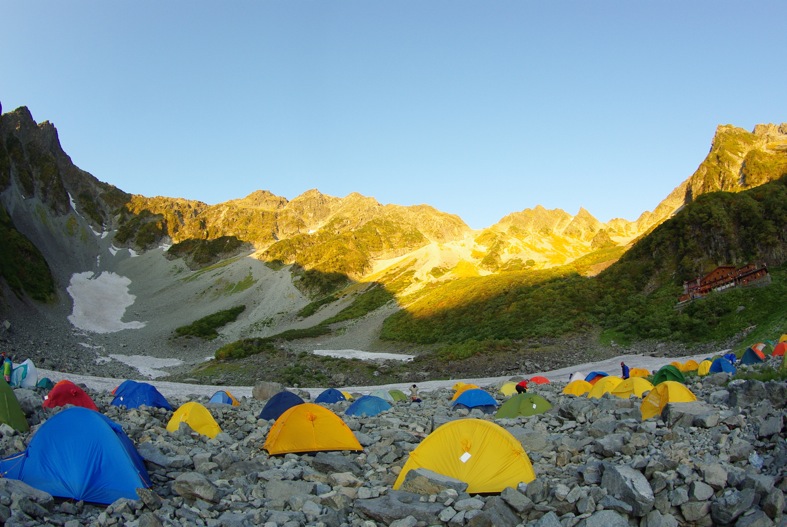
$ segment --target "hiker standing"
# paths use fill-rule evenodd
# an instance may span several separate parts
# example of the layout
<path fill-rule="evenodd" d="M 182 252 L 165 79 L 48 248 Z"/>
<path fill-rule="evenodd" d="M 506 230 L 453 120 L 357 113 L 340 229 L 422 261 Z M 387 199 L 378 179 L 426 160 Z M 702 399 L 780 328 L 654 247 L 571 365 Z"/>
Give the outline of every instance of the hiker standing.
<path fill-rule="evenodd" d="M 622 378 L 624 379 L 628 379 L 630 375 L 630 370 L 628 366 L 627 366 L 622 360 L 620 364 L 621 366 L 622 374 Z"/>
<path fill-rule="evenodd" d="M 12 361 L 6 354 L 6 352 L 2 352 L 1 356 L 2 358 L 2 366 L 3 376 L 6 382 L 10 384 L 13 365 Z"/>
<path fill-rule="evenodd" d="M 421 402 L 416 384 L 413 384 L 410 388 L 410 394 L 411 402 Z"/>

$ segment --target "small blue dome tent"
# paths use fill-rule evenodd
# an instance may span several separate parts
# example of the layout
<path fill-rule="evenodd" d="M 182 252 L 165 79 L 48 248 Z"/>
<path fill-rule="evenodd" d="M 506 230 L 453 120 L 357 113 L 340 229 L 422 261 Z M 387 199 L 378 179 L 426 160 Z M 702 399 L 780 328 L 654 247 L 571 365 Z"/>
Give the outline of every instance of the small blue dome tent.
<path fill-rule="evenodd" d="M 228 392 L 224 390 L 219 390 L 212 395 L 208 402 L 210 403 L 223 404 L 235 406 L 239 406 L 240 404 L 234 396 Z"/>
<path fill-rule="evenodd" d="M 284 390 L 276 394 L 269 399 L 263 408 L 259 416 L 260 419 L 271 420 L 276 420 L 286 411 L 290 408 L 296 405 L 303 404 L 304 400 L 295 393 Z"/>
<path fill-rule="evenodd" d="M 131 380 L 126 380 L 115 389 L 115 396 L 110 405 L 117 406 L 124 406 L 128 409 L 137 408 L 144 405 L 144 406 L 163 408 L 169 410 L 173 410 L 173 408 L 163 395 L 153 386 L 147 383 L 138 382 Z"/>
<path fill-rule="evenodd" d="M 346 400 L 346 399 L 343 393 L 336 389 L 330 388 L 325 390 L 315 399 L 315 403 L 333 403 Z"/>
<path fill-rule="evenodd" d="M 470 389 L 462 393 L 452 404 L 453 408 L 460 407 L 464 407 L 469 409 L 478 408 L 487 413 L 491 413 L 495 411 L 498 404 L 494 397 L 487 392 L 481 389 Z"/>
<path fill-rule="evenodd" d="M 139 499 L 135 489 L 142 487 L 150 487 L 151 483 L 142 458 L 120 425 L 98 412 L 76 406 L 61 411 L 42 424 L 29 443 L 27 450 L 0 460 L 0 476 L 21 481 L 52 496 L 108 505 L 120 498 Z"/>
<path fill-rule="evenodd" d="M 734 352 L 730 352 L 723 355 L 723 359 L 724 358 L 734 365 L 735 363 L 738 359 L 735 353 Z"/>
<path fill-rule="evenodd" d="M 718 373 L 723 372 L 733 374 L 737 371 L 735 366 L 728 360 L 722 357 L 719 357 L 714 360 L 711 365 L 709 371 L 711 373 Z"/>
<path fill-rule="evenodd" d="M 372 395 L 365 395 L 356 400 L 349 406 L 345 412 L 346 415 L 357 416 L 361 417 L 366 416 L 374 416 L 393 407 L 389 402 L 379 397 Z"/>

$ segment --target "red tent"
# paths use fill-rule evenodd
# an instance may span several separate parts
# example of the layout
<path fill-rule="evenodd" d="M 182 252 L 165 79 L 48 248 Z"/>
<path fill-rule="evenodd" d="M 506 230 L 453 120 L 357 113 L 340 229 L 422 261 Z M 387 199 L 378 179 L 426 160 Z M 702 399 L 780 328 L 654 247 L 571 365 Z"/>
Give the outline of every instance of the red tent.
<path fill-rule="evenodd" d="M 787 341 L 782 341 L 775 346 L 772 353 L 772 356 L 781 356 L 785 355 L 785 352 L 787 352 Z"/>
<path fill-rule="evenodd" d="M 45 398 L 42 406 L 48 408 L 53 408 L 70 404 L 98 411 L 98 408 L 88 394 L 78 386 L 69 380 L 61 380 L 56 384 Z"/>
<path fill-rule="evenodd" d="M 546 377 L 542 376 L 535 376 L 531 378 L 530 377 L 530 382 L 532 382 L 536 384 L 546 384 L 550 382 Z"/>

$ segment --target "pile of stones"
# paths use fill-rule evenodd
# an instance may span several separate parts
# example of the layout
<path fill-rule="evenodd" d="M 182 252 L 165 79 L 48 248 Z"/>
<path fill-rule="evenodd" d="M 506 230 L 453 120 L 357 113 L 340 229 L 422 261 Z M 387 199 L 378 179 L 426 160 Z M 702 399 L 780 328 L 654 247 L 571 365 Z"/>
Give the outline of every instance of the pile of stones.
<path fill-rule="evenodd" d="M 621 399 L 607 394 L 599 399 L 562 395 L 563 382 L 532 386 L 530 390 L 547 398 L 554 407 L 542 415 L 501 420 L 478 409 L 458 409 L 451 406 L 452 391 L 444 389 L 423 393 L 421 403 L 400 402 L 375 417 L 354 417 L 343 414 L 350 402 L 325 405 L 345 421 L 364 448 L 362 452 L 326 452 L 270 456 L 262 447 L 273 423 L 258 418 L 266 400 L 281 387 L 263 383 L 237 406 L 209 404 L 206 398 L 190 398 L 206 405 L 223 430 L 212 440 L 182 424 L 175 433 L 165 430 L 172 411 L 145 407 L 130 410 L 110 405 L 112 394 L 88 391 L 102 412 L 122 427 L 144 459 L 154 486 L 138 490 L 138 500 L 121 499 L 106 507 L 56 498 L 16 480 L 0 478 L 0 519 L 6 526 L 224 526 L 301 526 L 406 527 L 427 526 L 650 527 L 731 525 L 740 527 L 785 526 L 787 381 L 737 380 L 724 373 L 690 378 L 687 382 L 698 402 L 667 405 L 661 416 L 642 421 L 639 398 Z M 533 465 L 537 479 L 492 495 L 468 495 L 466 483 L 423 469 L 412 470 L 397 491 L 392 487 L 409 455 L 427 435 L 448 421 L 466 418 L 492 420 L 520 440 Z M 4 424 L 0 425 L 0 453 L 4 456 L 24 450 L 36 428 L 59 410 L 42 409 L 43 391 L 18 389 L 14 391 L 31 425 L 31 432 L 22 434 Z M 496 385 L 486 389 L 503 401 Z M 187 399 L 169 401 L 176 408 Z"/>

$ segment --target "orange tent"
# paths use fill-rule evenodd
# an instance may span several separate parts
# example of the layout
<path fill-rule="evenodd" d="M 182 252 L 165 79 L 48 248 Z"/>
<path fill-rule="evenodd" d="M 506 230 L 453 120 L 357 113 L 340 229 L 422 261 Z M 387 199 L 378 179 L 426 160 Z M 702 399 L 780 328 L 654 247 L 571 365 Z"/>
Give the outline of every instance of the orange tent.
<path fill-rule="evenodd" d="M 356 451 L 364 450 L 352 431 L 342 419 L 330 410 L 318 404 L 312 403 L 304 403 L 293 406 L 284 412 L 274 423 L 269 431 L 263 447 L 271 455 L 293 453 L 345 450 Z"/>
<path fill-rule="evenodd" d="M 787 352 L 787 341 L 782 341 L 777 344 L 774 348 L 772 354 L 772 356 L 781 356 L 785 355 L 785 352 Z"/>
<path fill-rule="evenodd" d="M 530 382 L 537 384 L 547 384 L 550 382 L 546 377 L 542 376 L 535 376 L 531 378 L 530 377 Z"/>

